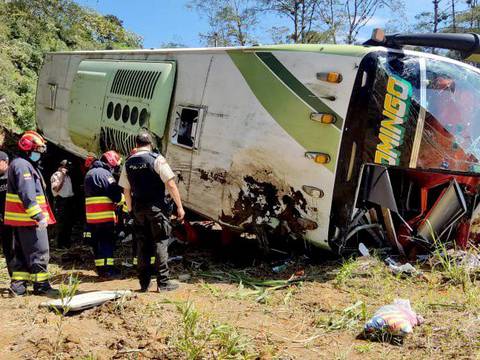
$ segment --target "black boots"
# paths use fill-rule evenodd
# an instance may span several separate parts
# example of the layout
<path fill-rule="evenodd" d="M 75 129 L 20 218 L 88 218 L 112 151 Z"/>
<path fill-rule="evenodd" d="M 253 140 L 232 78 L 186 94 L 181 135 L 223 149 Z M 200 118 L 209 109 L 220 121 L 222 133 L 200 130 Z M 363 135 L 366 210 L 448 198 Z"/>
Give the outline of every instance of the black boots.
<path fill-rule="evenodd" d="M 60 294 L 59 290 L 52 288 L 49 282 L 47 281 L 45 282 L 37 282 L 33 283 L 33 294 L 36 295 L 51 297 L 58 297 Z"/>
<path fill-rule="evenodd" d="M 33 283 L 33 294 L 36 295 L 51 297 L 58 297 L 60 294 L 58 290 L 52 288 L 48 281 L 46 282 L 37 282 Z M 15 280 L 17 281 L 12 281 L 9 289 L 10 293 L 14 296 L 23 296 L 27 294 L 27 281 L 21 281 Z"/>
<path fill-rule="evenodd" d="M 164 280 L 160 282 L 157 279 L 157 290 L 158 292 L 167 291 L 171 291 L 176 290 L 179 286 L 178 284 L 173 282 L 169 280 Z M 146 277 L 142 277 L 141 279 L 140 277 L 140 292 L 148 292 L 148 291 L 150 287 L 150 279 Z"/>
<path fill-rule="evenodd" d="M 157 287 L 157 291 L 159 292 L 166 291 L 171 291 L 176 290 L 179 286 L 179 284 L 173 282 L 168 280 L 169 281 L 158 283 Z"/>
<path fill-rule="evenodd" d="M 14 296 L 22 296 L 26 295 L 27 289 L 27 282 L 22 280 L 14 280 L 16 281 L 12 281 L 9 289 L 10 293 Z"/>
<path fill-rule="evenodd" d="M 150 287 L 150 281 L 151 283 L 150 276 L 139 276 L 140 288 L 141 286 L 140 292 L 147 292 Z"/>

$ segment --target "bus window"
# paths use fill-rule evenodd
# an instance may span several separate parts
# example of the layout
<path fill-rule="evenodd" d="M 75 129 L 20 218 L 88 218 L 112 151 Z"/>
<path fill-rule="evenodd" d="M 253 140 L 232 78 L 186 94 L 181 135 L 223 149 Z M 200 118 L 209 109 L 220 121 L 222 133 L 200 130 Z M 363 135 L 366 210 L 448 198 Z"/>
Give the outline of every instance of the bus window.
<path fill-rule="evenodd" d="M 434 59 L 426 59 L 426 111 L 425 122 L 417 166 L 423 168 L 441 168 L 460 171 L 480 171 L 478 163 L 480 156 L 480 125 L 478 120 L 479 112 L 478 102 L 480 101 L 480 73 L 469 66 L 462 66 L 446 61 Z"/>

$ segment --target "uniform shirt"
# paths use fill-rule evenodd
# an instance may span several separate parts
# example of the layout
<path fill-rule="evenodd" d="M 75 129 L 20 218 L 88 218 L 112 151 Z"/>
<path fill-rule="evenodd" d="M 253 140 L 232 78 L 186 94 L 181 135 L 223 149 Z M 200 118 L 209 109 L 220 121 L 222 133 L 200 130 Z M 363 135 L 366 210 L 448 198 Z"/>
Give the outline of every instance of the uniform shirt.
<path fill-rule="evenodd" d="M 51 178 L 52 192 L 54 196 L 55 197 L 59 196 L 63 198 L 67 198 L 75 196 L 74 195 L 71 179 L 69 175 L 65 174 L 61 171 L 56 171 L 52 176 Z M 55 184 L 60 183 L 63 181 L 63 184 L 59 191 L 55 191 L 53 188 Z"/>
<path fill-rule="evenodd" d="M 40 208 L 37 202 L 37 196 L 45 197 L 45 183 L 41 173 L 27 160 L 23 158 L 15 158 L 10 164 L 8 169 L 7 192 L 13 194 L 17 194 L 21 200 L 22 204 L 25 209 Z M 36 221 L 42 221 L 45 217 L 44 213 L 41 211 L 30 217 Z M 50 219 L 54 221 L 54 217 Z"/>
<path fill-rule="evenodd" d="M 154 166 L 155 171 L 159 176 L 164 183 L 176 177 L 166 160 L 162 155 L 157 155 L 159 156 L 155 159 Z M 119 185 L 125 189 L 129 190 L 131 187 L 130 183 L 128 179 L 126 170 L 125 165 L 123 165 L 119 181 Z M 141 152 L 146 152 L 150 150 L 139 149 L 136 154 L 138 154 Z"/>
<path fill-rule="evenodd" d="M 112 202 L 119 203 L 122 198 L 122 193 L 121 189 L 116 182 L 110 170 L 107 165 L 97 159 L 92 165 L 90 170 L 87 173 L 84 182 L 84 186 L 85 196 L 87 197 L 106 196 L 110 198 Z"/>
<path fill-rule="evenodd" d="M 3 222 L 4 213 L 5 205 L 5 201 L 7 190 L 7 178 L 8 180 L 7 172 L 4 173 L 4 174 L 0 176 L 0 221 Z"/>

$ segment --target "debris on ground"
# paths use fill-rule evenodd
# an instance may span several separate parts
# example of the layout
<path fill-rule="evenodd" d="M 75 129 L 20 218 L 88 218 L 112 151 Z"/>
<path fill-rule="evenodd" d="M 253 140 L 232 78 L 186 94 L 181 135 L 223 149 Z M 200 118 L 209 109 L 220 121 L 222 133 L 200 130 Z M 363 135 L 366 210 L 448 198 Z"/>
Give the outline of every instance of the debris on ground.
<path fill-rule="evenodd" d="M 358 249 L 361 255 L 365 257 L 370 257 L 370 253 L 368 249 L 363 243 L 359 243 L 359 245 Z"/>
<path fill-rule="evenodd" d="M 392 304 L 382 306 L 376 311 L 371 319 L 364 325 L 364 335 L 367 339 L 384 342 L 392 342 L 400 345 L 403 341 L 403 337 L 413 332 L 413 327 L 421 324 L 425 321 L 421 316 L 417 314 L 412 310 L 409 299 L 395 299 Z"/>
<path fill-rule="evenodd" d="M 430 265 L 433 267 L 437 266 L 442 260 L 442 258 L 447 258 L 454 262 L 457 266 L 461 266 L 466 270 L 471 272 L 480 271 L 480 254 L 477 252 L 461 250 L 454 249 L 450 249 L 443 253 L 439 254 L 439 256 L 429 258 Z"/>
<path fill-rule="evenodd" d="M 127 298 L 131 297 L 132 293 L 130 290 L 119 290 L 117 291 L 95 291 L 53 300 L 47 301 L 40 304 L 39 307 L 41 307 L 59 311 L 64 315 L 69 312 L 77 312 L 92 308 L 104 304 L 105 302 L 123 298 Z"/>
<path fill-rule="evenodd" d="M 400 275 L 417 276 L 423 274 L 418 270 L 411 264 L 407 262 L 407 263 L 402 264 L 396 261 L 391 257 L 389 257 L 385 259 L 386 264 L 387 264 L 389 269 L 396 275 Z"/>
<path fill-rule="evenodd" d="M 275 273 L 281 273 L 288 269 L 288 267 L 294 264 L 295 263 L 291 260 L 287 260 L 289 261 L 285 261 L 277 265 L 272 267 L 272 271 Z"/>

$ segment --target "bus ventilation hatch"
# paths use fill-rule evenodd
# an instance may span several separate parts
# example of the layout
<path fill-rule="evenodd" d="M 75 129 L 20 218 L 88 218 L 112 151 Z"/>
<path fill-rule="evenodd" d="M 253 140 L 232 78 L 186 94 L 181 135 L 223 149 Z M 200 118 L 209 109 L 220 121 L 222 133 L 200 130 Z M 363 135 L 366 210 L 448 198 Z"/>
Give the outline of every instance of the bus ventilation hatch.
<path fill-rule="evenodd" d="M 115 74 L 110 91 L 113 94 L 146 99 L 152 99 L 156 85 L 161 75 L 161 71 L 134 70 L 119 69 Z"/>
<path fill-rule="evenodd" d="M 109 150 L 114 150 L 120 153 L 125 156 L 128 156 L 133 148 L 135 147 L 135 135 L 133 135 L 123 131 L 106 127 L 102 127 L 100 137 L 100 147 L 102 152 Z"/>

